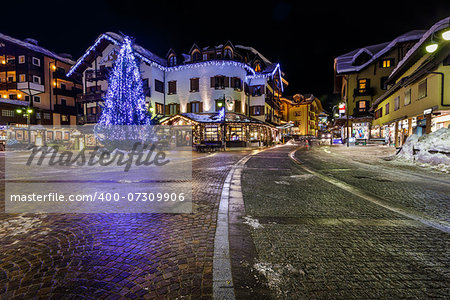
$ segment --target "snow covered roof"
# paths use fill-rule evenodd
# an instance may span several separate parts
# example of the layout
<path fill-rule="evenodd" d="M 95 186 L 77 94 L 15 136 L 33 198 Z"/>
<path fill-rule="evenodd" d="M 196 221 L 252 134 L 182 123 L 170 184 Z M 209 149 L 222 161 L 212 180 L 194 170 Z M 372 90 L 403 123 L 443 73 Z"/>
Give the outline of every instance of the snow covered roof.
<path fill-rule="evenodd" d="M 424 30 L 414 30 L 400 36 L 389 42 L 373 45 L 368 46 L 357 49 L 342 55 L 335 58 L 336 70 L 337 74 L 351 72 L 357 72 L 363 69 L 370 64 L 383 55 L 388 52 L 399 43 L 418 40 L 422 37 L 425 32 Z M 363 54 L 363 53 L 370 58 L 365 62 L 360 65 L 354 65 L 359 56 Z"/>
<path fill-rule="evenodd" d="M 61 61 L 72 65 L 76 62 L 68 58 L 59 55 L 49 50 L 35 44 L 29 42 L 29 41 L 33 41 L 32 39 L 20 40 L 1 33 L 0 34 L 0 40 L 3 40 L 12 44 L 23 47 L 32 51 L 40 53 L 44 55 Z"/>
<path fill-rule="evenodd" d="M 96 39 L 95 43 L 86 50 L 84 55 L 79 58 L 75 64 L 68 73 L 67 76 L 69 76 L 80 67 L 83 63 L 85 59 L 88 59 L 88 57 L 95 48 L 102 42 L 106 40 L 107 42 L 112 43 L 118 45 L 122 44 L 123 40 L 123 36 L 120 34 L 112 32 L 107 32 L 102 34 Z M 163 67 L 167 65 L 167 61 L 148 50 L 139 45 L 140 44 L 133 43 L 133 48 L 139 56 L 140 55 L 145 60 L 150 63 L 154 62 L 158 65 Z"/>
<path fill-rule="evenodd" d="M 245 46 L 241 45 L 236 45 L 235 48 L 238 48 L 249 51 L 256 55 L 257 55 L 263 60 L 265 64 L 270 65 L 272 64 L 272 62 L 262 55 L 262 54 L 252 47 Z"/>
<path fill-rule="evenodd" d="M 390 74 L 389 79 L 391 80 L 395 77 L 397 77 L 401 70 L 403 70 L 406 65 L 414 60 L 414 55 L 423 44 L 428 40 L 430 40 L 431 36 L 437 31 L 449 27 L 450 23 L 450 16 L 439 21 L 432 26 L 429 30 L 425 32 L 414 46 L 407 52 L 405 56 L 398 64 Z"/>

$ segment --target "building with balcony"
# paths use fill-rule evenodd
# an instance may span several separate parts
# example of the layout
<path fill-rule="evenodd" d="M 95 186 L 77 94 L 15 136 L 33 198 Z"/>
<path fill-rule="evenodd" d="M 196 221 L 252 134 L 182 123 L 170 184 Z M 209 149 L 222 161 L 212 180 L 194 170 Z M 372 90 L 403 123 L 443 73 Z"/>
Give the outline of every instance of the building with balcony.
<path fill-rule="evenodd" d="M 450 16 L 434 24 L 411 49 L 391 73 L 387 81 L 389 88 L 372 103 L 372 110 L 374 114 L 373 128 L 380 136 L 390 140 L 392 144 L 398 147 L 402 145 L 408 136 L 414 133 L 420 135 L 444 128 L 448 128 L 450 124 L 450 24 Z M 426 47 L 433 43 L 437 46 L 432 52 L 427 52 Z"/>
<path fill-rule="evenodd" d="M 137 44 L 133 45 L 136 55 L 140 62 L 140 68 L 146 94 L 146 100 L 149 109 L 157 119 L 161 122 L 175 115 L 187 113 L 217 113 L 224 107 L 228 113 L 241 114 L 273 126 L 279 124 L 281 119 L 280 110 L 280 98 L 287 83 L 284 79 L 279 64 L 273 63 L 252 47 L 237 45 L 228 42 L 222 45 L 201 47 L 195 44 L 185 53 L 179 53 L 170 48 L 165 57 L 161 57 Z M 100 116 L 104 93 L 107 89 L 107 81 L 108 73 L 112 68 L 123 38 L 120 34 L 108 32 L 100 35 L 70 70 L 69 76 L 83 82 L 83 93 L 79 96 L 79 100 L 83 105 L 81 120 L 85 123 L 96 123 Z"/>
<path fill-rule="evenodd" d="M 319 115 L 323 110 L 320 100 L 312 94 L 307 94 L 303 95 L 299 94 L 295 94 L 294 96 L 290 97 L 281 98 L 281 109 L 282 115 L 281 119 L 283 124 L 292 123 L 293 125 L 290 129 L 289 133 L 293 135 L 308 136 L 318 136 L 319 130 Z"/>
<path fill-rule="evenodd" d="M 20 40 L 0 33 L 0 125 L 24 125 L 28 123 L 46 125 L 75 125 L 77 113 L 76 108 L 76 96 L 81 90 L 81 83 L 71 78 L 66 77 L 66 74 L 74 63 L 68 54 L 57 54 L 38 45 L 38 41 L 31 39 Z M 27 109 L 33 113 L 26 114 Z"/>
<path fill-rule="evenodd" d="M 359 48 L 335 58 L 334 63 L 334 92 L 340 95 L 342 107 L 345 107 L 345 114 L 336 119 L 336 125 L 343 126 L 343 138 L 346 138 L 347 132 L 353 137 L 357 139 L 369 139 L 373 137 L 377 137 L 377 132 L 371 130 L 371 124 L 373 119 L 373 115 L 370 111 L 370 107 L 376 99 L 386 92 L 387 88 L 386 84 L 389 76 L 399 62 L 413 46 L 423 35 L 425 31 L 419 30 L 414 30 L 400 36 L 388 42 Z M 348 129 L 344 128 L 348 125 Z"/>

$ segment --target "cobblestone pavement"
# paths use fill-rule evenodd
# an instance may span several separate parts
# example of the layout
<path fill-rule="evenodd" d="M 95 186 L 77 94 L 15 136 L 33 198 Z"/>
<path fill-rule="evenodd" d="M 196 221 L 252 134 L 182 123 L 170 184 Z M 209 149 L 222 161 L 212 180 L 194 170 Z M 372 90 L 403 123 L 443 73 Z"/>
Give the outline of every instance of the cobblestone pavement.
<path fill-rule="evenodd" d="M 287 154 L 297 146 L 281 146 L 257 154 L 248 161 L 242 175 L 242 189 L 247 216 L 243 220 L 250 229 L 257 255 L 251 263 L 254 271 L 262 275 L 274 298 L 289 299 L 349 299 L 450 298 L 450 272 L 449 234 L 431 227 L 370 202 L 317 177 L 292 161 Z M 342 148 L 313 147 L 309 150 L 300 150 L 295 155 L 304 165 L 320 173 L 354 186 L 368 193 L 414 213 L 445 221 L 449 221 L 449 175 L 411 166 L 403 166 L 371 156 L 364 157 L 364 148 L 352 149 L 354 155 L 340 153 Z"/>
<path fill-rule="evenodd" d="M 23 299 L 38 298 L 69 299 L 76 298 L 97 299 L 142 298 L 175 299 L 212 299 L 212 262 L 218 203 L 223 182 L 230 167 L 248 152 L 243 151 L 209 154 L 193 154 L 193 214 L 4 214 L 0 213 L 0 299 Z M 2 188 L 0 198 L 4 200 L 4 189 Z"/>

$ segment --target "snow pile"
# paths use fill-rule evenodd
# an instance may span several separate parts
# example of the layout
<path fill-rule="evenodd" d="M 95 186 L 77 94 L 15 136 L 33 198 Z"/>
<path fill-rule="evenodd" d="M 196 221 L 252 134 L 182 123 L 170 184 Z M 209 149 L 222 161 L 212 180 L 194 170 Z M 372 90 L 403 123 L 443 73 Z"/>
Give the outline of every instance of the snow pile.
<path fill-rule="evenodd" d="M 450 166 L 450 155 L 446 153 L 450 153 L 450 128 L 442 128 L 434 132 L 419 137 L 415 134 L 409 136 L 398 155 L 397 158 L 404 160 L 416 162 L 433 166 L 438 166 L 442 169 L 448 169 Z"/>

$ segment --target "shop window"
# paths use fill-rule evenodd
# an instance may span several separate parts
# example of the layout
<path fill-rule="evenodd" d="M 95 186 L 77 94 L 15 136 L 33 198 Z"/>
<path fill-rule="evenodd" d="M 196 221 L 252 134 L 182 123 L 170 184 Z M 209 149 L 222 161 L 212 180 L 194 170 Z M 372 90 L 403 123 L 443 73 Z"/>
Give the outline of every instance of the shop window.
<path fill-rule="evenodd" d="M 214 125 L 206 125 L 205 128 L 205 140 L 208 141 L 217 141 L 219 140 L 218 135 L 218 127 Z"/>
<path fill-rule="evenodd" d="M 242 127 L 240 126 L 230 126 L 230 140 L 233 141 L 238 141 L 242 140 Z"/>
<path fill-rule="evenodd" d="M 14 117 L 15 115 L 15 114 L 14 110 L 12 110 L 2 109 L 2 116 L 5 117 Z"/>
<path fill-rule="evenodd" d="M 427 81 L 425 78 L 425 80 L 420 83 L 419 82 L 418 89 L 418 99 L 419 99 L 423 98 L 427 96 Z"/>
<path fill-rule="evenodd" d="M 404 100 L 404 104 L 405 106 L 410 104 L 411 102 L 411 89 L 409 89 L 405 92 L 404 97 L 405 95 Z"/>

